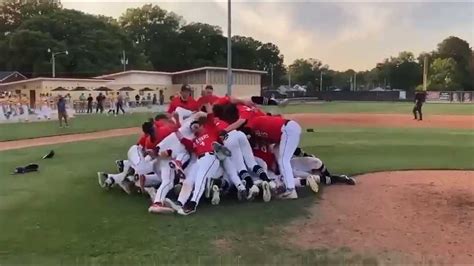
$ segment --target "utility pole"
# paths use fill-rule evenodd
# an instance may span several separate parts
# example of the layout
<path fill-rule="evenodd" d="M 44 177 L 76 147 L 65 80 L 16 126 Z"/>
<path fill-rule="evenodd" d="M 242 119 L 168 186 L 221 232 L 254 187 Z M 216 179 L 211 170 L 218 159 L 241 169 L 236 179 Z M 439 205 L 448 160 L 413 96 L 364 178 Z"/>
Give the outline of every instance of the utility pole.
<path fill-rule="evenodd" d="M 121 62 L 123 66 L 123 70 L 125 73 L 126 69 L 126 65 L 128 65 L 128 58 L 126 58 L 125 50 L 123 50 Z"/>
<path fill-rule="evenodd" d="M 321 70 L 320 75 L 320 91 L 324 90 L 322 88 L 323 82 L 323 78 L 322 80 L 323 76 L 323 72 Z"/>
<path fill-rule="evenodd" d="M 63 54 L 68 55 L 68 51 L 67 50 L 60 52 L 56 52 L 56 53 L 50 48 L 47 49 L 48 53 L 51 53 L 52 69 L 52 76 L 54 79 L 56 75 L 55 64 L 55 57 L 58 55 Z"/>
<path fill-rule="evenodd" d="M 228 0 L 228 25 L 227 54 L 227 95 L 230 96 L 232 95 L 232 57 L 231 30 L 231 0 Z"/>
<path fill-rule="evenodd" d="M 291 87 L 291 72 L 289 69 L 288 74 L 288 85 L 290 89 Z"/>
<path fill-rule="evenodd" d="M 354 91 L 357 91 L 357 74 L 355 71 L 354 76 Z"/>
<path fill-rule="evenodd" d="M 423 70 L 423 90 L 425 91 L 427 90 L 427 86 L 428 70 L 428 57 L 426 56 L 424 57 Z"/>
<path fill-rule="evenodd" d="M 271 76 L 271 86 L 273 90 L 274 87 L 274 79 L 273 68 L 273 64 L 270 64 Z"/>

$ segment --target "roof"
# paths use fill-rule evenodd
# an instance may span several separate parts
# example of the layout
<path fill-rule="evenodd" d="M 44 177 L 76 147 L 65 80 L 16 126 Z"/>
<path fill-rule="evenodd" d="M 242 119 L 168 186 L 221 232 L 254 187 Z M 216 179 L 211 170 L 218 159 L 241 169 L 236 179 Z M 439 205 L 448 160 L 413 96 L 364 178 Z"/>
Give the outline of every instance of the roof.
<path fill-rule="evenodd" d="M 28 77 L 26 77 L 17 71 L 0 71 L 0 82 L 7 79 L 9 77 L 15 74 L 19 75 L 26 79 Z"/>
<path fill-rule="evenodd" d="M 130 74 L 151 74 L 172 75 L 183 74 L 201 71 L 208 70 L 228 71 L 227 70 L 227 68 L 221 67 L 215 67 L 205 66 L 207 67 L 203 67 L 186 70 L 182 71 L 172 72 L 148 71 L 138 70 L 132 70 L 120 72 L 94 77 L 95 78 L 101 79 L 106 78 L 111 78 L 123 75 Z M 265 74 L 268 72 L 264 71 L 255 70 L 241 69 L 235 69 L 235 68 L 231 70 L 234 72 L 242 72 L 260 74 Z"/>
<path fill-rule="evenodd" d="M 110 80 L 106 79 L 91 79 L 71 78 L 50 78 L 42 77 L 38 77 L 36 78 L 28 79 L 24 80 L 16 81 L 0 84 L 0 87 L 5 86 L 13 85 L 31 82 L 36 81 L 63 81 L 90 82 L 110 82 Z"/>
<path fill-rule="evenodd" d="M 173 73 L 174 75 L 179 74 L 183 74 L 200 71 L 206 70 L 210 70 L 227 71 L 227 68 L 223 67 L 211 67 L 207 66 L 205 67 L 197 68 L 193 69 L 175 72 Z M 238 69 L 234 68 L 233 67 L 232 72 L 242 72 L 260 74 L 265 74 L 268 72 L 264 71 L 256 70 L 242 69 Z"/>
<path fill-rule="evenodd" d="M 119 76 L 130 74 L 156 74 L 167 75 L 171 75 L 174 73 L 168 72 L 151 71 L 135 70 L 130 70 L 126 71 L 109 74 L 103 75 L 95 77 L 94 78 L 94 79 L 98 79 L 113 78 Z"/>

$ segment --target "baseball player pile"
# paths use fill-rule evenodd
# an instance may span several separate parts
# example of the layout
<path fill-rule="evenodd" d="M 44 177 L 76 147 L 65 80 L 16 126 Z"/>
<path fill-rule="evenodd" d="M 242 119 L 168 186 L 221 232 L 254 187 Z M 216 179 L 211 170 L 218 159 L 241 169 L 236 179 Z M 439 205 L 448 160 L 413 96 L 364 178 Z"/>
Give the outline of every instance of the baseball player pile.
<path fill-rule="evenodd" d="M 195 212 L 203 197 L 210 200 L 213 205 L 219 204 L 222 197 L 237 197 L 239 201 L 251 201 L 261 198 L 265 203 L 275 198 L 283 200 L 298 199 L 297 187 L 310 187 L 314 193 L 318 193 L 320 184 L 346 183 L 354 186 L 355 180 L 344 175 L 331 175 L 321 160 L 312 155 L 305 153 L 299 146 L 302 129 L 298 123 L 278 115 L 272 115 L 261 110 L 252 102 L 230 97 L 218 97 L 214 95 L 212 86 L 207 86 L 202 97 L 195 101 L 191 96 L 191 88 L 187 85 L 183 85 L 179 96 L 174 97 L 167 112 L 145 122 L 142 126 L 143 134 L 135 145 L 132 145 L 128 151 L 126 160 L 116 161 L 119 174 L 98 173 L 98 181 L 101 188 L 108 189 L 118 185 L 128 194 L 137 191 L 148 194 L 152 202 L 148 210 L 151 213 L 170 213 L 175 212 L 181 215 L 188 215 Z"/>

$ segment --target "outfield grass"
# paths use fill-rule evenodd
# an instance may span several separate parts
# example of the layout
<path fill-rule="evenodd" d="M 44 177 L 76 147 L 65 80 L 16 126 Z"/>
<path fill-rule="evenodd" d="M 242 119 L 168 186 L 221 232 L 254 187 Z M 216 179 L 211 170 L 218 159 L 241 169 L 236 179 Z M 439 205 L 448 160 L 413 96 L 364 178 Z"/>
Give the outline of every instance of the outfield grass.
<path fill-rule="evenodd" d="M 72 120 L 70 128 L 58 128 L 58 121 L 28 123 L 0 124 L 0 141 L 23 139 L 57 135 L 92 132 L 110 129 L 131 127 L 138 126 L 149 117 L 153 117 L 156 113 L 135 113 L 117 117 L 101 115 L 83 116 L 78 116 Z M 322 103 L 290 105 L 283 108 L 266 106 L 265 109 L 271 112 L 284 114 L 285 113 L 400 113 L 411 114 L 412 103 L 370 102 L 320 102 Z M 440 114 L 449 114 L 474 115 L 474 105 L 462 104 L 426 104 L 424 108 L 425 115 Z"/>
<path fill-rule="evenodd" d="M 116 117 L 104 115 L 80 115 L 73 118 L 70 122 L 70 127 L 66 128 L 59 128 L 58 121 L 48 121 L 24 123 L 14 123 L 0 124 L 0 141 L 34 138 L 47 136 L 71 134 L 76 133 L 83 133 L 101 131 L 110 129 L 134 127 L 139 127 L 146 119 L 154 117 L 155 113 L 130 113 L 132 114 L 120 115 Z"/>
<path fill-rule="evenodd" d="M 413 106 L 413 103 L 405 102 L 341 102 L 323 102 L 303 104 L 291 104 L 283 108 L 275 107 L 267 107 L 268 110 L 280 113 L 388 113 L 411 114 Z M 423 106 L 423 113 L 427 115 L 474 115 L 474 104 L 456 104 L 434 103 L 428 103 Z"/>
<path fill-rule="evenodd" d="M 289 202 L 273 201 L 267 205 L 259 202 L 242 204 L 226 199 L 218 207 L 203 203 L 196 214 L 188 217 L 149 215 L 147 211 L 147 200 L 139 196 L 127 196 L 117 189 L 109 192 L 101 190 L 97 185 L 95 172 L 99 170 L 114 171 L 113 161 L 124 156 L 128 147 L 137 137 L 127 137 L 0 152 L 0 229 L 0 264 L 33 264 L 37 265 L 70 264 L 117 264 L 132 265 L 185 264 L 202 265 L 221 264 L 326 265 L 346 263 L 377 264 L 376 258 L 368 257 L 363 254 L 350 254 L 347 249 L 300 251 L 290 246 L 285 246 L 281 228 L 297 217 L 305 217 L 307 205 L 318 203 L 318 198 L 309 192 L 301 193 L 302 199 Z M 364 129 L 324 128 L 315 133 L 305 133 L 302 143 L 306 149 L 320 156 L 333 172 L 350 174 L 391 169 L 474 169 L 472 154 L 474 146 L 474 132 L 465 130 L 399 129 Z M 31 162 L 40 162 L 41 172 L 15 176 L 8 174 L 14 167 Z M 57 155 L 54 159 L 42 161 L 38 159 L 51 148 L 55 149 Z M 211 243 L 218 239 L 227 239 L 227 247 L 217 247 Z"/>

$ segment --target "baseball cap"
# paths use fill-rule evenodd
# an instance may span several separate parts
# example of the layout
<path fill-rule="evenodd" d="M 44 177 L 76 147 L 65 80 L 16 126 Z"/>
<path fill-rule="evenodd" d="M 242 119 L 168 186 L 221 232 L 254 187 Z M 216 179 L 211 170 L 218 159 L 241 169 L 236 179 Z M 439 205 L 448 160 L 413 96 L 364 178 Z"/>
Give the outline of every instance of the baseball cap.
<path fill-rule="evenodd" d="M 211 85 L 206 85 L 205 89 L 208 89 L 213 90 L 213 86 Z"/>
<path fill-rule="evenodd" d="M 181 88 L 181 91 L 190 91 L 193 89 L 187 84 L 183 84 Z"/>

